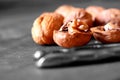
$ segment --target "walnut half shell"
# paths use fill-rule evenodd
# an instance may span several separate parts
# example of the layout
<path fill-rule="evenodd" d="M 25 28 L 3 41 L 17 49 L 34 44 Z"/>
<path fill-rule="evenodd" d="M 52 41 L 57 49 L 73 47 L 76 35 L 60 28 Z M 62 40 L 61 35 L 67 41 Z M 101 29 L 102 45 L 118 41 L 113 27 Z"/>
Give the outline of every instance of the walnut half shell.
<path fill-rule="evenodd" d="M 91 30 L 95 39 L 103 43 L 116 43 L 120 42 L 120 26 L 114 24 L 110 22 L 108 23 L 104 26 L 100 26 L 91 28 Z"/>
<path fill-rule="evenodd" d="M 54 41 L 60 46 L 67 48 L 77 47 L 78 46 L 82 46 L 86 44 L 90 41 L 91 37 L 91 33 L 89 32 L 89 28 L 87 24 L 76 19 L 72 21 L 71 21 L 66 24 L 63 25 L 60 29 L 61 30 L 55 30 L 53 36 Z"/>

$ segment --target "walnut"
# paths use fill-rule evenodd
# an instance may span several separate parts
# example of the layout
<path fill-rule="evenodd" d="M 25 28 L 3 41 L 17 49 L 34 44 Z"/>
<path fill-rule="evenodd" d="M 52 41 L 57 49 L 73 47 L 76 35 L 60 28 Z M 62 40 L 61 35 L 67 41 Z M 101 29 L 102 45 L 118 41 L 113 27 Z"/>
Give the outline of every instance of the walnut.
<path fill-rule="evenodd" d="M 90 14 L 87 12 L 82 8 L 76 8 L 74 9 L 65 17 L 64 22 L 65 23 L 70 21 L 74 19 L 79 19 L 83 22 L 87 24 L 87 25 L 91 27 L 93 23 L 92 17 L 91 14 Z"/>
<path fill-rule="evenodd" d="M 106 25 L 102 26 L 95 27 L 91 28 L 91 30 L 95 39 L 103 43 L 115 43 L 120 42 L 120 26 L 117 25 L 111 22 L 107 23 Z"/>
<path fill-rule="evenodd" d="M 101 6 L 97 6 L 93 5 L 94 6 L 88 6 L 85 10 L 92 15 L 92 19 L 94 23 L 93 26 L 96 26 L 101 25 L 99 21 L 98 19 L 97 21 L 97 17 L 100 13 L 101 14 L 102 11 L 106 9 L 105 8 Z"/>
<path fill-rule="evenodd" d="M 105 8 L 100 6 L 92 5 L 94 6 L 88 6 L 85 10 L 92 15 L 93 22 L 94 21 L 95 21 L 97 15 L 100 14 L 104 9 L 105 11 Z"/>
<path fill-rule="evenodd" d="M 82 8 L 74 7 L 70 5 L 63 5 L 59 7 L 53 12 L 46 12 L 42 13 L 39 17 L 36 18 L 33 24 L 33 26 L 31 30 L 32 37 L 34 42 L 38 44 L 44 45 L 46 44 L 48 45 L 57 43 L 58 45 L 66 48 L 70 48 L 79 46 L 83 46 L 87 44 L 90 40 L 92 36 L 93 35 L 95 39 L 103 43 L 114 43 L 120 42 L 120 10 L 116 8 L 112 8 L 106 9 L 104 7 L 98 6 L 88 6 L 86 9 Z M 97 27 L 92 27 L 95 26 Z"/>
<path fill-rule="evenodd" d="M 32 36 L 33 39 L 35 43 L 44 45 L 45 44 L 54 44 L 53 36 L 53 32 L 54 30 L 58 30 L 61 26 L 63 23 L 63 18 L 64 20 L 63 16 L 57 13 L 49 12 L 44 12 L 46 13 L 42 13 L 38 18 L 37 17 L 33 24 L 33 26 L 31 30 Z"/>
<path fill-rule="evenodd" d="M 90 34 L 89 28 L 87 24 L 83 22 L 78 19 L 74 19 L 73 21 L 70 21 L 64 24 L 63 25 L 60 29 L 61 30 L 55 30 L 53 36 L 54 41 L 60 46 L 67 48 L 77 47 L 78 46 L 82 46 L 86 44 L 90 41 L 91 37 L 91 32 Z"/>
<path fill-rule="evenodd" d="M 65 17 L 72 11 L 75 7 L 74 7 L 70 5 L 62 5 L 56 9 L 55 12 L 60 14 Z"/>
<path fill-rule="evenodd" d="M 104 25 L 107 24 L 108 22 L 113 21 L 115 22 L 116 21 L 116 22 L 120 22 L 120 10 L 116 8 L 109 8 L 109 9 L 106 9 L 102 11 L 96 18 L 96 21 L 97 21 L 98 25 Z M 116 20 L 114 21 L 114 20 Z M 120 24 L 120 23 L 119 24 Z"/>

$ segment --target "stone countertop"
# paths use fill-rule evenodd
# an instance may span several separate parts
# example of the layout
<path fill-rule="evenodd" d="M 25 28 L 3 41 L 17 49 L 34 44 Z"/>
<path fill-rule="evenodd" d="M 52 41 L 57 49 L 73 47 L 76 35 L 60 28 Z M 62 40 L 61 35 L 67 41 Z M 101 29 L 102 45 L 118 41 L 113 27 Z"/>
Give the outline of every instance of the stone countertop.
<path fill-rule="evenodd" d="M 53 0 L 53 3 L 47 2 L 47 0 L 42 2 L 40 2 L 40 4 L 37 3 L 37 0 L 35 0 L 36 2 L 32 3 L 34 4 L 30 3 L 33 1 L 24 1 L 29 3 L 27 4 L 26 2 L 26 4 L 19 1 L 14 5 L 12 7 L 8 7 L 11 6 L 10 4 L 2 8 L 0 8 L 0 80 L 119 80 L 120 78 L 120 60 L 118 59 L 116 60 L 104 61 L 96 63 L 88 64 L 72 66 L 63 67 L 55 68 L 39 69 L 34 65 L 33 56 L 34 53 L 38 48 L 43 49 L 43 48 L 47 50 L 47 49 L 60 48 L 57 46 L 39 46 L 34 43 L 31 37 L 31 30 L 32 24 L 35 18 L 40 15 L 43 11 L 53 11 L 54 9 L 62 4 L 70 4 L 76 6 L 85 7 L 89 5 L 99 5 L 103 6 L 107 8 L 112 7 L 120 8 L 119 4 L 120 2 L 120 1 L 117 0 L 113 2 L 114 1 L 110 0 L 111 1 L 107 2 L 109 0 L 101 1 L 103 0 L 99 0 L 93 1 L 95 0 L 89 0 L 92 2 L 86 1 L 88 0 L 82 1 L 78 1 L 73 0 L 70 2 L 68 2 L 68 0 L 64 2 Z"/>

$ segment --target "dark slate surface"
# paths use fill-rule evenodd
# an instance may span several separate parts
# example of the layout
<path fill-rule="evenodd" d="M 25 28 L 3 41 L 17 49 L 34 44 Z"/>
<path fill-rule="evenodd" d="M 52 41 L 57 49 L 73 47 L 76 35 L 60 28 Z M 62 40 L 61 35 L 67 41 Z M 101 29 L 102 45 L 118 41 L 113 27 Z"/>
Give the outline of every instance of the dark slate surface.
<path fill-rule="evenodd" d="M 50 50 L 54 49 L 58 49 L 61 47 L 55 46 L 39 46 L 35 44 L 32 40 L 31 35 L 31 30 L 32 24 L 35 18 L 40 15 L 43 11 L 54 11 L 54 9 L 63 4 L 70 4 L 77 7 L 85 7 L 91 5 L 98 5 L 103 6 L 107 8 L 113 7 L 120 8 L 119 4 L 120 2 L 119 0 L 93 0 L 49 0 L 51 1 L 46 0 L 42 1 L 34 0 L 28 0 L 24 1 L 20 0 L 1 0 L 0 3 L 0 80 L 119 80 L 120 78 L 120 64 L 119 59 L 115 60 L 110 60 L 99 62 L 100 61 L 90 64 L 80 65 L 64 67 L 55 68 L 39 69 L 34 65 L 33 56 L 34 52 L 39 48 L 40 49 Z"/>

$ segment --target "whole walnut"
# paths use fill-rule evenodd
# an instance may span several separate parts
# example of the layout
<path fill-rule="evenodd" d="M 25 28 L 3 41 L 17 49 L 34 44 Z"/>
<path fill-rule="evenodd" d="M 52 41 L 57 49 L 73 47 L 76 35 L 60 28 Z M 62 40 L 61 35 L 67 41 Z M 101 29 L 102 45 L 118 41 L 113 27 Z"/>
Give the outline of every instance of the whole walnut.
<path fill-rule="evenodd" d="M 85 10 L 92 15 L 92 19 L 94 23 L 94 26 L 98 26 L 99 25 L 96 20 L 96 17 L 100 14 L 101 14 L 102 11 L 106 9 L 104 7 L 100 6 L 92 5 L 94 6 L 88 6 Z"/>
<path fill-rule="evenodd" d="M 74 20 L 68 22 L 64 24 L 63 25 L 60 29 L 61 30 L 55 30 L 53 34 L 53 38 L 57 45 L 58 43 L 58 45 L 66 48 L 70 48 L 80 46 L 86 45 L 90 40 L 91 38 L 91 34 L 89 30 L 89 26 L 85 23 L 78 19 L 74 19 Z"/>
<path fill-rule="evenodd" d="M 94 21 L 96 17 L 96 16 L 102 12 L 104 9 L 105 11 L 105 8 L 100 6 L 88 6 L 86 9 L 86 11 L 92 15 L 93 19 Z"/>
<path fill-rule="evenodd" d="M 105 24 L 107 25 L 95 27 L 91 28 L 91 32 L 92 32 L 95 39 L 103 43 L 116 43 L 120 42 L 120 26 L 113 22 L 108 22 L 110 23 Z"/>
<path fill-rule="evenodd" d="M 101 25 L 104 25 L 111 21 L 115 20 L 115 21 L 119 22 L 120 20 L 120 10 L 116 8 L 108 8 L 110 9 L 106 9 L 101 12 L 96 18 L 97 23 Z"/>
<path fill-rule="evenodd" d="M 54 44 L 53 37 L 53 32 L 54 30 L 58 30 L 61 26 L 63 23 L 63 18 L 64 20 L 63 16 L 57 13 L 49 12 L 44 12 L 46 13 L 42 13 L 39 17 L 37 17 L 33 24 L 33 26 L 31 30 L 32 37 L 35 43 L 43 45 L 46 44 Z"/>
<path fill-rule="evenodd" d="M 84 10 L 86 9 L 80 8 L 75 8 L 65 17 L 64 22 L 65 23 L 71 21 L 75 19 L 79 19 L 83 22 L 84 22 L 89 26 L 91 27 L 93 24 L 93 22 L 91 14 L 89 14 L 89 13 Z"/>
<path fill-rule="evenodd" d="M 65 17 L 72 11 L 75 7 L 74 7 L 70 5 L 62 5 L 58 7 L 55 11 L 55 12 L 60 14 Z"/>

